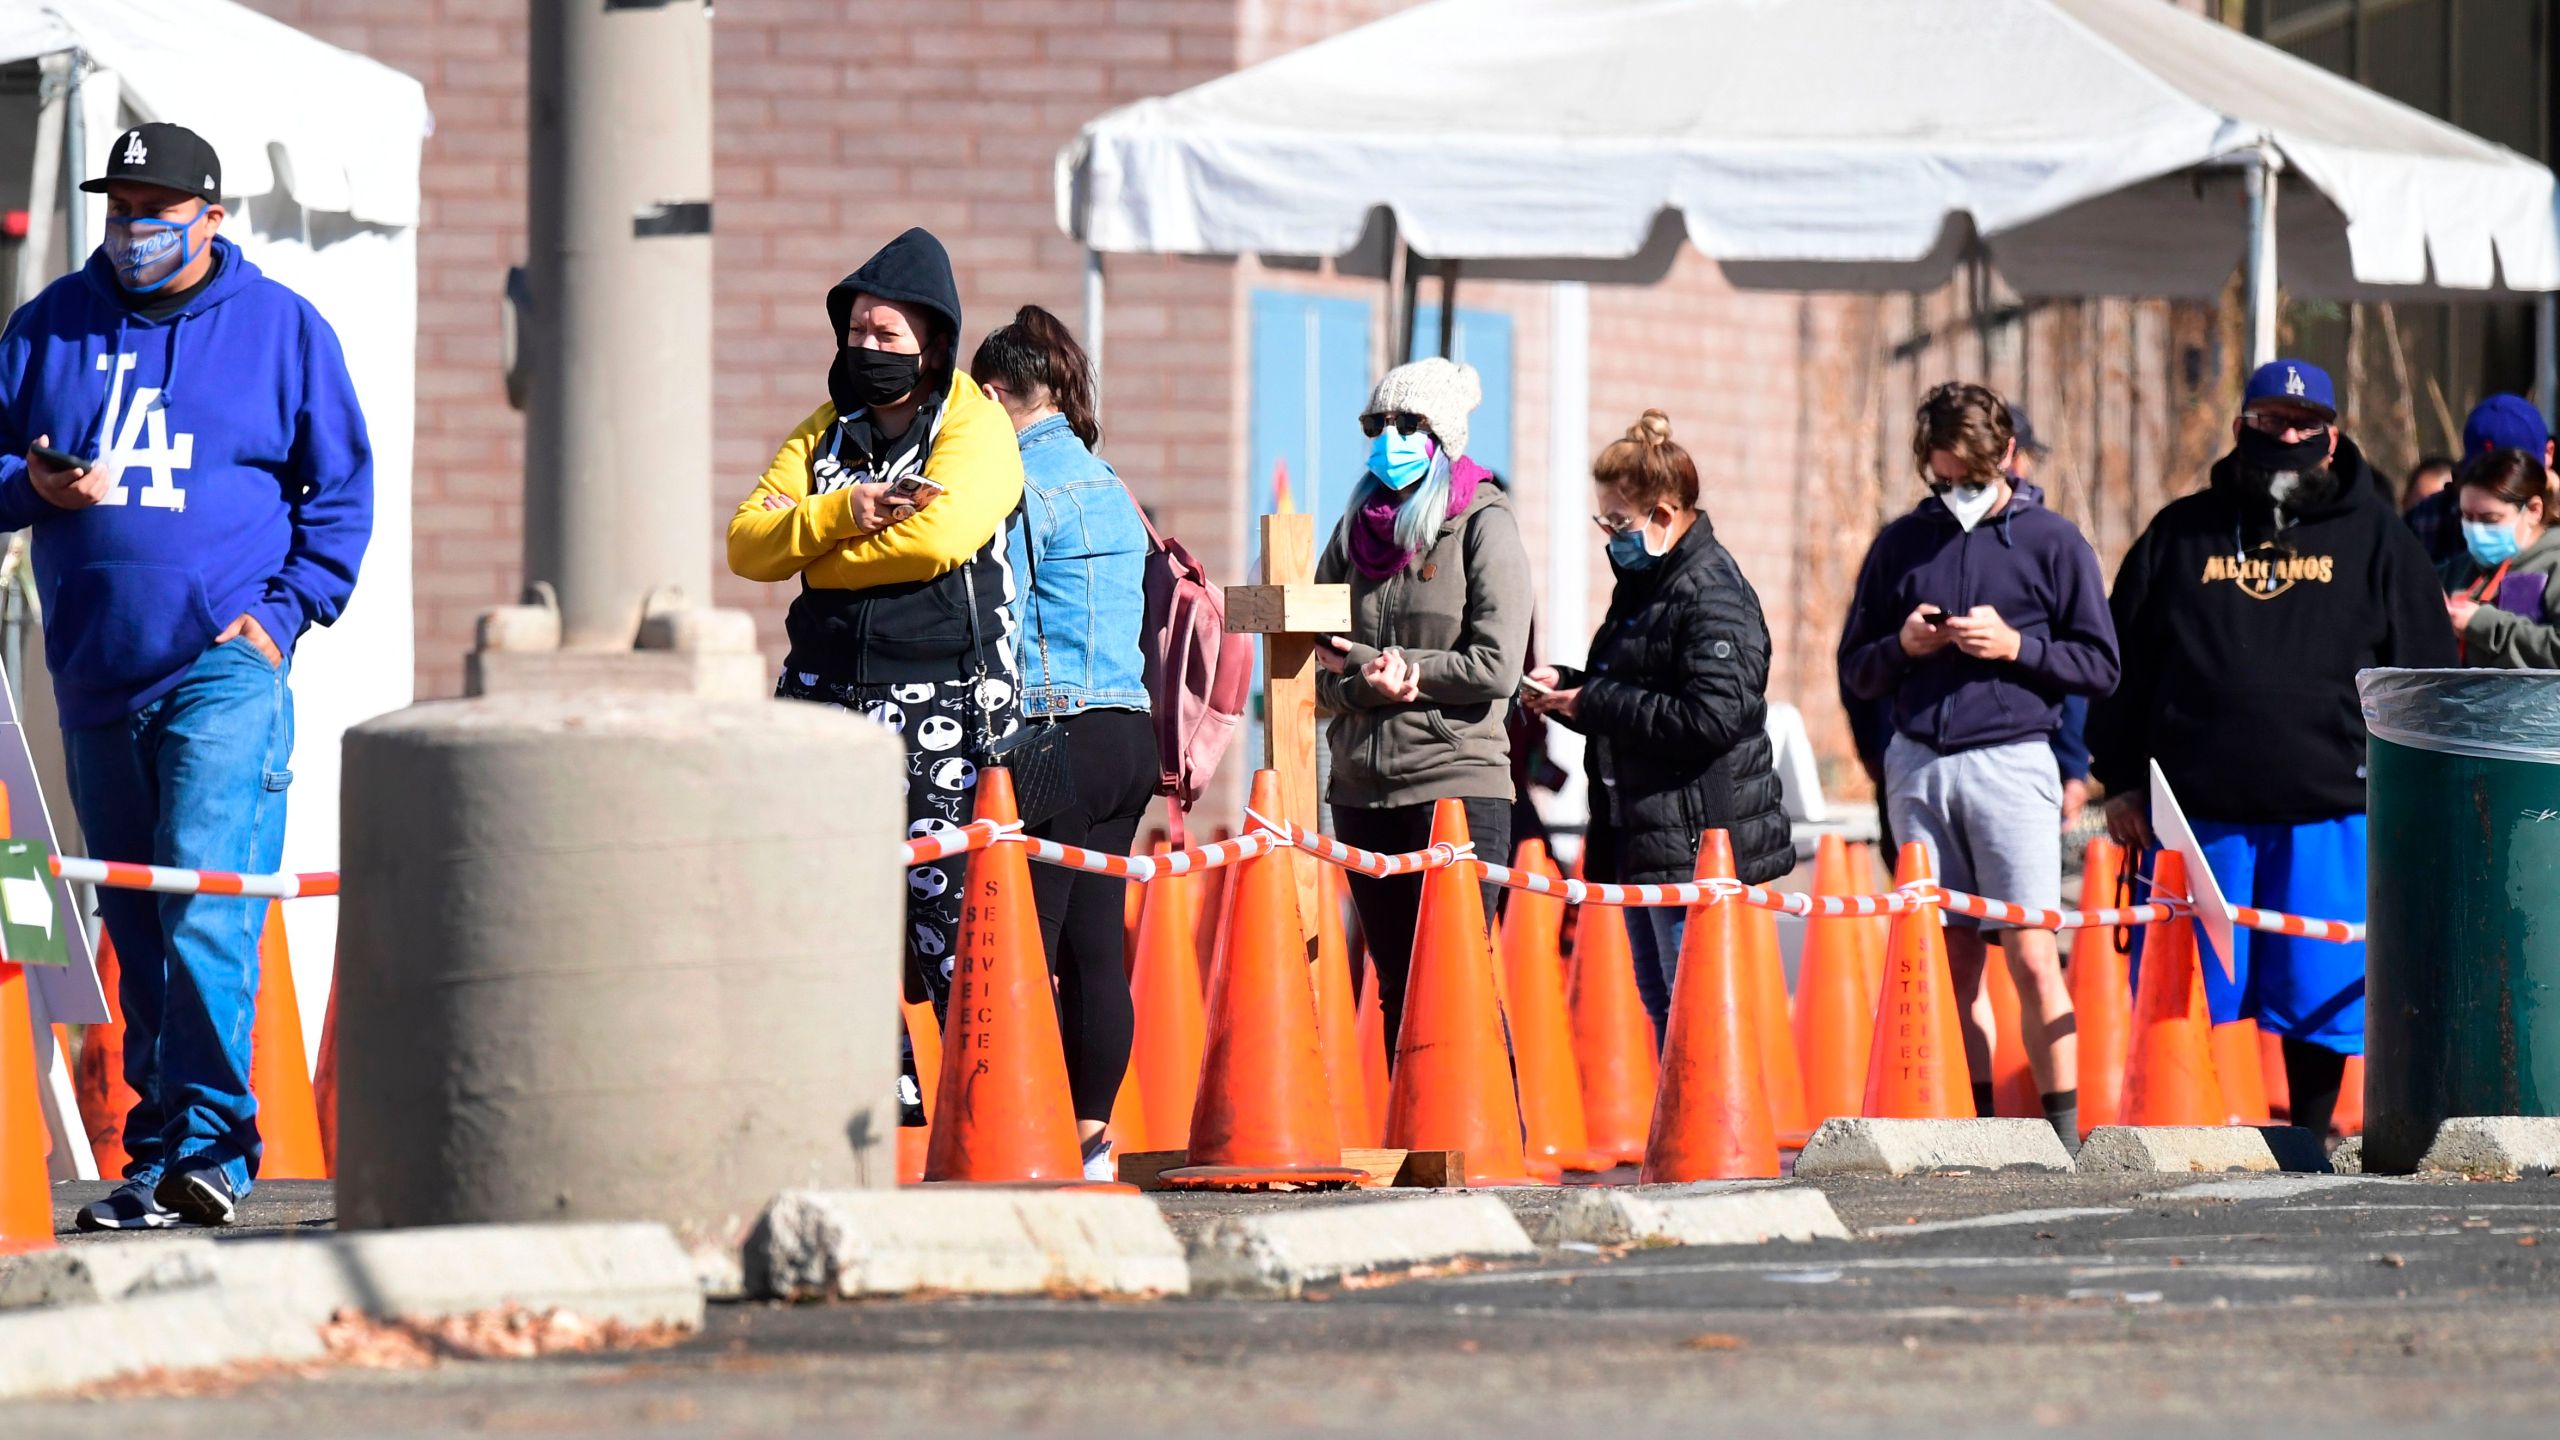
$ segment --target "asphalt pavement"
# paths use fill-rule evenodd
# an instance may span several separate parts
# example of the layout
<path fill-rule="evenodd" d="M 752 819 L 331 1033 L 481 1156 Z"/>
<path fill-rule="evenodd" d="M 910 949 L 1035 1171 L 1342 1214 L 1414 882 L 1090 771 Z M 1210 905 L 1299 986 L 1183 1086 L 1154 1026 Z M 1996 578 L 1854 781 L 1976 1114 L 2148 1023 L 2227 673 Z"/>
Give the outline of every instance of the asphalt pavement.
<path fill-rule="evenodd" d="M 1346 1287 L 1295 1303 L 914 1302 L 864 1305 L 718 1306 L 702 1336 L 671 1350 L 630 1355 L 237 1377 L 10 1408 L 0 1430 L 14 1436 L 248 1435 L 879 1436 L 1518 1435 L 1785 1434 L 1791 1437 L 2032 1434 L 2325 1436 L 2374 1433 L 2553 1436 L 2560 1422 L 2560 1178 L 2502 1183 L 2284 1176 L 2240 1179 L 1949 1177 L 1824 1182 L 1853 1240 L 1605 1255 L 1568 1247 L 1529 1264 Z M 265 1187 L 254 1219 L 274 1228 L 326 1223 L 327 1187 Z M 1171 1216 L 1186 1229 L 1223 1207 L 1279 1201 L 1187 1202 Z"/>

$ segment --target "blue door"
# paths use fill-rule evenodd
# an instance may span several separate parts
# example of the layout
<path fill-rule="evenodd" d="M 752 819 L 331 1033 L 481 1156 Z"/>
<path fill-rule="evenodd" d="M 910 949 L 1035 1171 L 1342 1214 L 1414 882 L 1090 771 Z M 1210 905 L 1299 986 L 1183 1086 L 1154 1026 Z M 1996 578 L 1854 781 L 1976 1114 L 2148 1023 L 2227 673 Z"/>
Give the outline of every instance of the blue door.
<path fill-rule="evenodd" d="M 1368 443 L 1358 424 L 1373 383 L 1372 308 L 1366 301 L 1258 289 L 1252 296 L 1252 395 L 1245 553 L 1252 557 L 1250 571 L 1234 578 L 1239 584 L 1258 580 L 1261 572 L 1258 517 L 1280 509 L 1276 482 L 1285 466 L 1288 509 L 1315 517 L 1315 545 L 1319 556 L 1364 468 Z M 1262 692 L 1257 678 L 1239 756 L 1245 769 L 1259 768 L 1262 758 Z"/>
<path fill-rule="evenodd" d="M 1469 309 L 1463 306 L 1458 309 L 1450 359 L 1473 366 L 1481 377 L 1483 398 L 1469 421 L 1468 453 L 1479 464 L 1512 483 L 1513 345 L 1512 317 L 1504 312 Z M 1417 306 L 1411 358 L 1437 354 L 1440 319 L 1438 306 Z"/>

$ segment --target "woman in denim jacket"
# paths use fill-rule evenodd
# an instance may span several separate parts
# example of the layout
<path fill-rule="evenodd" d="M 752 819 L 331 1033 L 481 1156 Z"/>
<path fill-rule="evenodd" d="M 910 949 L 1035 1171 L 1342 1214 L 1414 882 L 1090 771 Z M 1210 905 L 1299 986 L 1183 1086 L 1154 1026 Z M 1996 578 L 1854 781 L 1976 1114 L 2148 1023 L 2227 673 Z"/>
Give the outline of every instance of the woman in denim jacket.
<path fill-rule="evenodd" d="M 1098 440 L 1090 363 L 1063 323 L 1039 306 L 1026 306 L 978 348 L 969 371 L 1014 419 L 1027 482 L 1011 539 L 1014 571 L 1029 587 L 1015 635 L 1023 684 L 1022 713 L 1028 723 L 1054 722 L 1065 728 L 1075 798 L 1065 810 L 1029 831 L 1039 837 L 1110 854 L 1128 854 L 1161 774 L 1140 646 L 1148 534 L 1136 504 L 1113 470 L 1089 449 Z M 1134 1016 L 1124 968 L 1124 880 L 1055 866 L 1035 866 L 1031 875 L 1046 951 L 1055 977 L 1072 1097 L 1089 1176 L 1113 1178 L 1108 1119 L 1129 1062 Z"/>

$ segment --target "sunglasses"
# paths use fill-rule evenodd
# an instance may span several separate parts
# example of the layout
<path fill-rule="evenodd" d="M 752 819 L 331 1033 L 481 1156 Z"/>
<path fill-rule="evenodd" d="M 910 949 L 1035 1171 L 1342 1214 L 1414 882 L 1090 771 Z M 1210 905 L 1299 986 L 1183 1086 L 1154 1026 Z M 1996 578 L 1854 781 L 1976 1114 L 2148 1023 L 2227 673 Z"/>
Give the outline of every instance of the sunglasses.
<path fill-rule="evenodd" d="M 1418 430 L 1427 429 L 1426 417 L 1408 412 L 1395 412 L 1391 414 L 1371 413 L 1360 418 L 1364 436 L 1376 439 L 1391 422 L 1399 435 L 1410 437 Z"/>
<path fill-rule="evenodd" d="M 2327 422 L 2272 413 L 2250 412 L 2243 415 L 2243 421 L 2251 428 L 2270 435 L 2280 435 L 2289 430 L 2295 432 L 2305 441 L 2321 439 L 2327 435 L 2331 427 Z"/>

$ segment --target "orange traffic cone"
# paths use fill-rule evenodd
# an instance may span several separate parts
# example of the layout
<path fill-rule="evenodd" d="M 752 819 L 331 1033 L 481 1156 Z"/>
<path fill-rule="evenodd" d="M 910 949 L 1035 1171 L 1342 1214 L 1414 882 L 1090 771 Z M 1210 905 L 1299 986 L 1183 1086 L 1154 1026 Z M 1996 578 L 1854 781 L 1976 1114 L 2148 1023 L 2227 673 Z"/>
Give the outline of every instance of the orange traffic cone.
<path fill-rule="evenodd" d="M 1689 912 L 1676 973 L 1658 1094 L 1639 1183 L 1673 1183 L 1717 1179 L 1777 1177 L 1781 1170 L 1759 1048 L 1743 905 L 1737 898 L 1696 905 Z M 1699 880 L 1735 878 L 1728 833 L 1713 829 L 1702 837 L 1696 873 Z"/>
<path fill-rule="evenodd" d="M 2365 1093 L 2366 1061 L 2363 1055 L 2353 1055 L 2346 1058 L 2336 1105 L 2333 1112 L 2332 1127 L 2340 1136 L 2350 1138 L 2361 1135 L 2365 1127 Z"/>
<path fill-rule="evenodd" d="M 1624 910 L 1585 903 L 1577 916 L 1574 962 L 1569 979 L 1569 1005 L 1590 1149 L 1623 1164 L 1642 1161 L 1658 1085 L 1658 1062 L 1653 1028 L 1636 987 Z"/>
<path fill-rule="evenodd" d="M 1986 946 L 1984 981 L 1992 996 L 1995 1029 L 1992 1066 L 1996 1116 L 2007 1118 L 2042 1118 L 2041 1095 L 2034 1079 L 2024 1040 L 2021 996 L 2007 962 L 2005 947 Z"/>
<path fill-rule="evenodd" d="M 1121 1084 L 1116 1093 L 1107 1130 L 1116 1151 L 1135 1152 L 1151 1148 L 1146 1129 L 1142 1088 L 1137 1068 L 1132 1064 L 1125 1068 Z"/>
<path fill-rule="evenodd" d="M 1500 941 L 1511 1035 L 1518 1064 L 1518 1086 L 1530 1160 L 1574 1171 L 1603 1171 L 1616 1163 L 1614 1156 L 1597 1153 L 1589 1143 L 1560 950 L 1565 904 L 1561 897 L 1516 890 L 1510 897 Z M 1528 840 L 1518 848 L 1514 868 L 1561 880 L 1543 841 Z"/>
<path fill-rule="evenodd" d="M 2083 1133 L 2120 1122 L 2124 1076 L 2131 1026 L 2131 986 L 2127 951 L 2118 944 L 2116 927 L 2083 927 L 2073 933 L 2070 966 L 2077 1039 L 2079 1110 Z M 2108 908 L 2117 902 L 2125 857 L 2120 847 L 2101 836 L 2090 841 L 2084 854 L 2082 909 Z"/>
<path fill-rule="evenodd" d="M 2272 1125 L 2260 1064 L 2259 1028 L 2253 1019 L 2244 1019 L 2211 1027 L 2209 1038 L 2216 1073 L 2227 1111 L 2226 1122 L 2235 1125 Z"/>
<path fill-rule="evenodd" d="M 1945 953 L 1941 918 L 1936 906 L 1925 906 L 1894 918 L 1873 1031 L 1864 1113 L 1875 1118 L 1971 1118 L 1970 1075 L 1957 1024 L 1954 993 Z M 1899 886 L 1928 878 L 1931 868 L 1925 846 L 1915 841 L 1903 845 L 1894 880 Z"/>
<path fill-rule="evenodd" d="M 53 1245 L 54 1226 L 46 1157 L 50 1140 L 40 1110 L 33 1014 L 29 994 L 30 982 L 21 966 L 0 960 L 0 1254 L 47 1248 Z"/>
<path fill-rule="evenodd" d="M 1528 1184 L 1519 1106 L 1496 993 L 1495 970 L 1477 868 L 1462 864 L 1428 872 L 1424 878 L 1414 950 L 1397 1046 L 1385 1136 L 1388 1147 L 1462 1151 L 1469 1185 Z M 1462 802 L 1444 798 L 1436 807 L 1430 843 L 1464 846 L 1470 841 Z"/>
<path fill-rule="evenodd" d="M 1861 959 L 1865 968 L 1866 992 L 1871 1001 L 1881 992 L 1892 927 L 1892 918 L 1882 915 L 1858 918 L 1850 922 L 1859 941 Z M 1882 872 L 1873 846 L 1860 841 L 1851 848 L 1851 881 L 1856 893 L 1867 893 L 1876 885 Z M 1870 1030 L 1873 1015 L 1870 1009 Z"/>
<path fill-rule="evenodd" d="M 1359 1059 L 1367 1125 L 1361 1133 L 1376 1138 L 1382 1146 L 1391 1096 L 1390 1067 L 1378 978 L 1373 961 L 1363 946 L 1360 954 L 1363 976 L 1357 1015 L 1355 1042 Z"/>
<path fill-rule="evenodd" d="M 1775 912 L 1746 905 L 1736 899 L 1745 950 L 1750 1022 L 1762 1060 L 1764 1088 L 1780 1145 L 1800 1150 L 1811 1135 L 1802 1070 L 1790 1013 Z"/>
<path fill-rule="evenodd" d="M 2284 1067 L 2281 1036 L 2262 1029 L 2259 1036 L 2260 1050 L 2260 1072 L 2270 1114 L 2280 1123 L 2289 1121 L 2291 1116 L 2289 1077 Z"/>
<path fill-rule="evenodd" d="M 1214 985 L 1214 961 L 1222 934 L 1235 874 L 1234 866 L 1191 876 L 1189 886 L 1193 901 L 1188 914 L 1193 927 L 1191 956 L 1195 964 L 1199 991 L 1204 997 Z M 1230 838 L 1232 832 L 1221 826 L 1212 837 L 1220 841 Z"/>
<path fill-rule="evenodd" d="M 328 1179 L 329 1171 L 309 1069 L 280 904 L 268 903 L 261 945 L 260 974 L 252 1035 L 251 1084 L 262 1151 L 258 1172 L 260 1180 Z"/>
<path fill-rule="evenodd" d="M 87 1026 L 74 1070 L 75 1095 L 101 1177 L 121 1177 L 131 1160 L 123 1141 L 126 1124 L 139 1097 L 127 1082 L 124 1069 L 125 1028 L 120 995 L 120 962 L 111 940 L 102 927 L 97 952 L 97 974 L 107 1002 L 108 1022 Z"/>
<path fill-rule="evenodd" d="M 1793 1025 L 1800 1054 L 1808 1121 L 1861 1114 L 1877 999 L 1866 974 L 1862 920 L 1851 918 L 1816 919 L 1806 921 Z M 1857 893 L 1850 878 L 1849 851 L 1837 835 L 1826 834 L 1818 841 L 1813 893 L 1827 897 Z"/>
<path fill-rule="evenodd" d="M 2221 1125 L 2227 1115 L 2216 1076 L 2209 1033 L 2210 1020 L 2192 920 L 2181 918 L 2155 925 L 2147 941 L 2134 1003 L 2121 1123 L 2135 1125 Z M 2163 850 L 2157 859 L 2153 890 L 2163 896 L 2184 896 L 2187 887 L 2182 856 Z"/>
<path fill-rule="evenodd" d="M 1162 1173 L 1161 1183 L 1176 1189 L 1265 1189 L 1280 1185 L 1331 1189 L 1358 1184 L 1366 1173 L 1343 1165 L 1297 901 L 1294 856 L 1277 850 L 1235 866 L 1213 976 L 1209 1030 L 1184 1166 Z M 1261 814 L 1279 813 L 1278 776 L 1268 769 L 1255 775 L 1248 806 Z"/>
<path fill-rule="evenodd" d="M 1131 984 L 1134 1014 L 1132 1068 L 1138 1073 L 1140 1098 L 1144 1111 L 1143 1139 L 1122 1137 L 1122 1151 L 1180 1149 L 1186 1147 L 1204 1045 L 1201 971 L 1193 956 L 1191 894 L 1199 876 L 1167 876 L 1148 882 L 1142 903 L 1138 954 Z"/>
<path fill-rule="evenodd" d="M 954 981 L 943 1037 L 942 1063 L 925 1168 L 926 1182 L 1085 1184 L 1056 1011 L 1023 846 L 1000 843 L 970 854 Z M 992 766 L 980 771 L 974 819 L 1012 825 L 1018 818 L 1009 771 Z"/>
<path fill-rule="evenodd" d="M 914 1058 L 926 1124 L 922 1126 L 901 1126 L 898 1132 L 899 1183 L 905 1185 L 923 1182 L 931 1122 L 937 1098 L 941 1068 L 941 1035 L 929 1000 L 912 1002 L 901 999 L 901 1021 Z"/>
<path fill-rule="evenodd" d="M 313 1088 L 323 1154 L 334 1177 L 334 1161 L 338 1135 L 338 1073 L 335 1033 L 335 1007 L 336 991 L 334 964 L 332 982 L 324 1011 L 323 1029 L 314 1067 Z"/>
<path fill-rule="evenodd" d="M 1353 995 L 1352 963 L 1342 912 L 1347 892 L 1341 869 L 1327 864 L 1321 870 L 1322 909 L 1319 914 L 1317 955 L 1314 977 L 1317 1011 L 1337 1134 L 1346 1144 L 1370 1146 L 1379 1138 L 1371 1120 L 1366 1077 L 1359 1045 L 1358 1007 Z"/>

